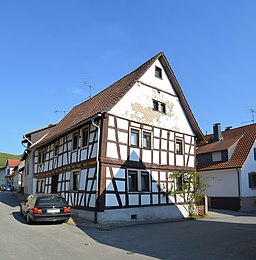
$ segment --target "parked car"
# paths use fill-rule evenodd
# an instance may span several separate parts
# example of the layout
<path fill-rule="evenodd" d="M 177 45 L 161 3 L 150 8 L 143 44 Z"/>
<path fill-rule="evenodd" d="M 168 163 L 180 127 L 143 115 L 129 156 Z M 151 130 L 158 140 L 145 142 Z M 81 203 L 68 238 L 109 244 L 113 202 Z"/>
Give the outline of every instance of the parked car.
<path fill-rule="evenodd" d="M 3 185 L 2 190 L 3 191 L 13 191 L 14 189 L 14 187 L 10 185 Z"/>
<path fill-rule="evenodd" d="M 70 207 L 67 202 L 62 196 L 54 194 L 37 194 L 33 195 L 30 195 L 24 200 L 20 203 L 20 214 L 26 217 L 26 220 L 28 224 L 35 222 L 67 222 L 71 215 L 71 211 Z"/>

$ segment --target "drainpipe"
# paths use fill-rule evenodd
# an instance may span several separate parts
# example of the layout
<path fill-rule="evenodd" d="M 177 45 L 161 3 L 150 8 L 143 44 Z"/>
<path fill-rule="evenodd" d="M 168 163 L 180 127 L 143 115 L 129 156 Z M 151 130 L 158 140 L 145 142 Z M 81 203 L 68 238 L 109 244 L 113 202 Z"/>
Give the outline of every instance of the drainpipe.
<path fill-rule="evenodd" d="M 239 173 L 240 175 L 238 168 L 236 168 L 237 173 L 238 187 L 238 192 L 239 200 L 241 195 L 240 184 L 240 177 Z M 241 205 L 240 203 L 240 207 L 241 209 Z"/>
<path fill-rule="evenodd" d="M 99 204 L 98 197 L 99 199 L 99 182 L 98 184 L 99 178 L 99 155 L 100 139 L 100 130 L 101 130 L 99 125 L 98 125 L 94 122 L 95 118 L 94 120 L 93 118 L 92 123 L 98 130 L 97 133 L 97 146 L 96 163 L 96 207 L 94 219 L 94 221 L 96 224 L 98 220 L 97 217 L 97 212 Z M 98 114 L 99 118 L 101 115 L 102 114 Z"/>

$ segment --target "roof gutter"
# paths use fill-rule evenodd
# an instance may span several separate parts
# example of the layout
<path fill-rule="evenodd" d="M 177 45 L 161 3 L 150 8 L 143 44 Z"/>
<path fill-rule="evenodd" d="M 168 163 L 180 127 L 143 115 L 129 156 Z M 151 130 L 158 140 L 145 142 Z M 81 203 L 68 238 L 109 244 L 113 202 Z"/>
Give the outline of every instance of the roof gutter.
<path fill-rule="evenodd" d="M 93 116 L 86 119 L 71 127 L 67 129 L 66 129 L 63 131 L 44 141 L 43 139 L 40 143 L 40 146 L 37 147 L 39 147 L 45 145 L 43 144 L 49 143 L 57 139 L 62 136 L 71 132 L 83 125 L 86 123 L 84 122 L 89 122 L 99 117 L 99 115 L 103 115 L 103 112 L 98 112 L 97 114 L 93 115 Z"/>

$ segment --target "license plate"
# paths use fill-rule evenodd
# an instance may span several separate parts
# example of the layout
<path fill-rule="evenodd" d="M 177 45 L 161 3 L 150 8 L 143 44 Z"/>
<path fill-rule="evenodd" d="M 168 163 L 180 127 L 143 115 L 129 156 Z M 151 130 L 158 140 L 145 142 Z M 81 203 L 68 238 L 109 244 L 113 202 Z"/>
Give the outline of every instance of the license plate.
<path fill-rule="evenodd" d="M 60 209 L 47 209 L 47 213 L 59 213 L 60 211 Z"/>

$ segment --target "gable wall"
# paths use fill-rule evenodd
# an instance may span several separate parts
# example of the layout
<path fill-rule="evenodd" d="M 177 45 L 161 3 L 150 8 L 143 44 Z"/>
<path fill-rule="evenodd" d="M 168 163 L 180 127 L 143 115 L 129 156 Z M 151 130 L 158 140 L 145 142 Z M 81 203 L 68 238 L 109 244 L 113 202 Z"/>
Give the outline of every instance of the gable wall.
<path fill-rule="evenodd" d="M 108 113 L 134 121 L 142 123 L 183 133 L 190 135 L 194 135 L 191 127 L 182 108 L 179 100 L 169 80 L 166 75 L 162 66 L 158 60 L 152 66 L 130 90 Z M 166 104 L 166 114 L 161 113 L 158 111 L 153 111 L 153 100 L 156 100 L 165 104 Z M 155 65 L 162 68 L 163 74 L 163 79 L 155 78 Z"/>

